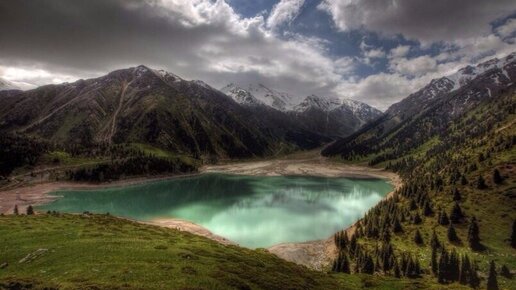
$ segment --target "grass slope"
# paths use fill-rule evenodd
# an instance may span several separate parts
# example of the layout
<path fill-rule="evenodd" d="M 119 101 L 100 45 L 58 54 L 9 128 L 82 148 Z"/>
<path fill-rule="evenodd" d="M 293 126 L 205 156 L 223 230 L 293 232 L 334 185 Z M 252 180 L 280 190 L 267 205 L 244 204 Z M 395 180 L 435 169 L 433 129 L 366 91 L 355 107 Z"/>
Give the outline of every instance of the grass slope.
<path fill-rule="evenodd" d="M 0 216 L 0 289 L 47 289 L 51 288 L 64 289 L 336 289 L 439 289 L 439 285 L 424 279 L 412 280 L 366 275 L 329 274 L 310 270 L 306 268 L 283 260 L 261 249 L 251 250 L 235 246 L 225 246 L 205 238 L 175 230 L 142 224 L 106 215 L 43 214 L 34 216 Z"/>

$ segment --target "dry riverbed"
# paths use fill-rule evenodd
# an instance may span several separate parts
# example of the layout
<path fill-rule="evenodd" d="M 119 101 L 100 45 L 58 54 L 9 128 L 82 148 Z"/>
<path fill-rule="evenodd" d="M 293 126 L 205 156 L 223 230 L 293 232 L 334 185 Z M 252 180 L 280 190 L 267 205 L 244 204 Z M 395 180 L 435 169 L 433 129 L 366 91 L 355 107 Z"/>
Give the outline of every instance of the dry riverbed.
<path fill-rule="evenodd" d="M 330 177 L 381 178 L 389 180 L 395 188 L 401 187 L 401 179 L 394 173 L 379 169 L 364 166 L 352 165 L 332 161 L 314 154 L 303 154 L 293 157 L 287 157 L 279 159 L 232 163 L 217 165 L 211 165 L 201 168 L 201 173 L 213 172 L 248 175 L 267 176 L 296 175 L 305 175 Z M 48 194 L 57 190 L 68 189 L 90 189 L 102 187 L 127 185 L 174 177 L 142 178 L 121 181 L 108 184 L 97 184 L 62 182 L 51 182 L 34 184 L 29 186 L 24 186 L 0 192 L 0 213 L 9 214 L 13 212 L 14 206 L 18 205 L 20 212 L 24 212 L 27 205 L 41 205 L 52 201 L 58 197 Z M 286 243 L 273 246 L 267 249 L 272 253 L 286 260 L 301 264 L 314 269 L 322 269 L 331 263 L 337 254 L 337 250 L 333 242 L 333 237 L 327 238 L 329 239 L 299 243 Z M 201 226 L 185 220 L 164 218 L 154 220 L 147 223 L 186 231 L 209 238 L 224 244 L 235 244 L 223 237 L 217 236 Z M 354 230 L 354 225 L 347 229 L 349 236 Z M 387 197 L 392 196 L 391 192 Z"/>

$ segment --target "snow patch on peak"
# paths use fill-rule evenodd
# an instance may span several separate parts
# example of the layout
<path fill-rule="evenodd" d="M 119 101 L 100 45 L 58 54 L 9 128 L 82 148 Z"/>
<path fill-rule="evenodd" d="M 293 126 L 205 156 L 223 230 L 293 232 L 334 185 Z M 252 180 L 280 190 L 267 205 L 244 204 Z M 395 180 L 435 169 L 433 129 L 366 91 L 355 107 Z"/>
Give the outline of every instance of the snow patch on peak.
<path fill-rule="evenodd" d="M 310 109 L 319 109 L 328 112 L 336 109 L 342 105 L 341 101 L 336 98 L 330 98 L 322 97 L 314 95 L 310 95 L 305 98 L 300 104 L 296 105 L 293 109 L 298 112 L 302 112 L 306 111 Z"/>
<path fill-rule="evenodd" d="M 231 97 L 239 103 L 246 105 L 258 105 L 256 104 L 266 105 L 278 110 L 285 111 L 289 111 L 295 106 L 293 97 L 287 93 L 274 90 L 262 84 L 249 84 L 243 86 L 232 83 L 221 89 L 221 91 Z"/>
<path fill-rule="evenodd" d="M 503 74 L 509 79 L 508 75 L 504 67 L 511 62 L 515 61 L 516 57 L 516 52 L 514 52 L 501 59 L 494 58 L 474 66 L 469 65 L 465 67 L 460 69 L 455 73 L 448 76 L 446 78 L 453 82 L 454 85 L 452 91 L 456 90 L 468 83 L 475 78 L 480 75 L 492 69 L 501 69 Z"/>

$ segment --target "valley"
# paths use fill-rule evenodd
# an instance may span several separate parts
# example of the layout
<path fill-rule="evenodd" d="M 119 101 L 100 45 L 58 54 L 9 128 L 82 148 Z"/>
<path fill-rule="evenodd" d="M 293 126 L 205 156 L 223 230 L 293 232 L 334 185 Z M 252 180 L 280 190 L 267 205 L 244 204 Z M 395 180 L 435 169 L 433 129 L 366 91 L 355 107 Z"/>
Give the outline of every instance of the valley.
<path fill-rule="evenodd" d="M 155 257 L 161 252 L 181 267 L 165 266 L 153 274 L 149 287 L 142 287 L 141 273 L 134 275 L 124 264 L 127 252 L 103 253 L 120 263 L 102 269 L 114 277 L 126 277 L 127 288 L 158 288 L 167 280 L 165 273 L 196 276 L 194 284 L 204 289 L 212 285 L 222 288 L 267 289 L 286 270 L 277 289 L 290 289 L 289 282 L 296 289 L 400 288 L 475 288 L 486 284 L 493 266 L 506 272 L 496 280 L 502 289 L 513 289 L 510 269 L 516 268 L 515 235 L 515 92 L 516 66 L 514 53 L 435 79 L 381 114 L 355 103 L 309 96 L 296 105 L 287 104 L 288 96 L 264 87 L 232 88 L 227 95 L 201 82 L 185 80 L 176 75 L 142 66 L 119 70 L 102 77 L 69 84 L 44 86 L 30 91 L 0 91 L 1 166 L 0 231 L 5 231 L 1 242 L 8 251 L 6 270 L 0 269 L 0 281 L 48 286 L 54 281 L 59 287 L 70 288 L 97 285 L 101 288 L 125 285 L 122 280 L 92 277 L 80 263 L 90 261 L 87 255 L 78 254 L 74 260 L 56 253 L 64 247 L 66 253 L 78 247 L 90 254 L 94 247 L 122 246 L 147 267 L 156 267 Z M 60 258 L 77 270 L 75 274 L 54 274 L 64 270 L 52 264 Z M 62 229 L 66 227 L 81 245 L 73 243 Z M 15 263 L 26 256 L 38 262 L 31 264 Z M 17 236 L 23 247 L 17 250 L 10 236 Z M 184 288 L 187 282 L 176 280 L 171 288 Z M 213 261 L 230 260 L 223 270 Z M 340 119 L 350 127 L 333 122 L 332 118 Z M 234 268 L 245 263 L 247 272 Z M 48 237 L 40 233 L 45 229 L 52 233 Z M 51 281 L 46 273 L 54 273 Z"/>

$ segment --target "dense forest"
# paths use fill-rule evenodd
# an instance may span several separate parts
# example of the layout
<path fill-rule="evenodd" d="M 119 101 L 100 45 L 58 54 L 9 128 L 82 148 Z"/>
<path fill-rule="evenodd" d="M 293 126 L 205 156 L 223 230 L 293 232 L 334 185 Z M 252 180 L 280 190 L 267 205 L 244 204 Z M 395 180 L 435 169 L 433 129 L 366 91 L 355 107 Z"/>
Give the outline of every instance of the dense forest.
<path fill-rule="evenodd" d="M 106 143 L 83 145 L 75 143 L 62 145 L 35 138 L 14 134 L 5 134 L 4 138 L 0 139 L 0 179 L 7 179 L 15 169 L 20 169 L 20 172 L 31 172 L 36 168 L 56 168 L 59 174 L 55 175 L 69 180 L 99 182 L 119 179 L 130 176 L 143 175 L 172 174 L 187 173 L 196 171 L 198 164 L 195 160 L 179 156 L 174 156 L 158 149 L 149 147 L 135 146 L 128 144 L 115 144 L 111 145 Z"/>

